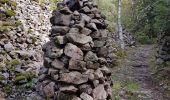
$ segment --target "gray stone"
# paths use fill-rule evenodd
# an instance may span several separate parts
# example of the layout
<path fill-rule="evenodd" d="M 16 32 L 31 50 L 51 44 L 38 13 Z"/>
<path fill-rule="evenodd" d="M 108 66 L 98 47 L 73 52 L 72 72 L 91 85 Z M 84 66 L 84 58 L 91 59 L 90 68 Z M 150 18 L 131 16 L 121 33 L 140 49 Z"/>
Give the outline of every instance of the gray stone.
<path fill-rule="evenodd" d="M 95 62 L 87 61 L 87 68 L 90 69 L 98 69 L 100 65 L 98 62 Z"/>
<path fill-rule="evenodd" d="M 89 43 L 88 43 L 86 44 L 85 44 L 81 46 L 80 45 L 81 50 L 86 51 L 90 51 L 92 49 Z"/>
<path fill-rule="evenodd" d="M 91 23 L 87 24 L 87 27 L 90 29 L 94 31 L 98 31 L 98 30 L 95 23 Z"/>
<path fill-rule="evenodd" d="M 92 88 L 91 85 L 87 84 L 83 84 L 79 86 L 79 89 L 80 93 L 84 93 L 82 92 L 89 94 L 93 93 L 92 92 Z"/>
<path fill-rule="evenodd" d="M 46 85 L 43 89 L 44 92 L 46 97 L 53 97 L 55 93 L 54 94 L 54 89 L 55 83 L 54 82 L 50 82 L 50 83 Z"/>
<path fill-rule="evenodd" d="M 59 34 L 64 35 L 69 31 L 69 27 L 65 26 L 52 26 L 52 32 L 50 33 L 55 34 L 61 33 Z"/>
<path fill-rule="evenodd" d="M 86 28 L 85 28 L 81 30 L 81 33 L 85 35 L 89 35 L 92 31 L 90 29 Z"/>
<path fill-rule="evenodd" d="M 101 84 L 97 86 L 93 91 L 93 96 L 94 100 L 105 100 L 107 98 L 107 94 L 104 88 L 104 85 Z"/>
<path fill-rule="evenodd" d="M 75 33 L 79 34 L 79 29 L 77 28 L 71 28 L 69 31 L 69 33 Z"/>
<path fill-rule="evenodd" d="M 82 45 L 87 43 L 93 40 L 92 39 L 90 36 L 87 36 L 83 34 L 70 33 L 69 32 L 66 36 L 70 42 L 75 43 L 79 45 Z"/>
<path fill-rule="evenodd" d="M 54 16 L 51 17 L 50 20 L 53 25 L 60 25 L 69 26 L 70 24 L 71 19 L 71 15 L 66 15 L 59 13 L 61 12 L 56 11 L 55 13 L 54 11 Z"/>
<path fill-rule="evenodd" d="M 49 57 L 52 58 L 56 58 L 61 57 L 62 53 L 63 55 L 64 50 L 56 47 L 54 47 L 50 50 L 52 51 L 49 51 Z"/>
<path fill-rule="evenodd" d="M 78 72 L 74 71 L 73 72 L 67 73 L 62 73 L 60 76 L 60 80 L 59 81 L 71 84 L 79 85 L 80 84 L 85 83 L 89 80 L 88 79 L 87 75 L 84 75 Z"/>
<path fill-rule="evenodd" d="M 76 93 L 78 89 L 75 87 L 71 85 L 72 86 L 68 86 L 60 87 L 60 91 L 62 92 L 69 93 Z"/>
<path fill-rule="evenodd" d="M 82 19 L 83 20 L 87 23 L 89 23 L 91 20 L 91 18 L 85 14 L 81 13 Z"/>
<path fill-rule="evenodd" d="M 84 58 L 85 61 L 97 61 L 98 60 L 98 56 L 97 58 L 96 54 L 91 51 L 87 52 L 87 53 Z"/>
<path fill-rule="evenodd" d="M 105 41 L 100 41 L 102 40 L 98 41 L 100 40 L 95 40 L 94 43 L 94 47 L 103 47 L 105 43 Z"/>
<path fill-rule="evenodd" d="M 89 95 L 85 93 L 83 93 L 79 96 L 83 99 L 81 100 L 93 100 L 93 98 Z"/>
<path fill-rule="evenodd" d="M 112 74 L 111 73 L 111 71 L 105 66 L 101 67 L 100 69 L 104 75 Z"/>
<path fill-rule="evenodd" d="M 60 61 L 57 59 L 56 59 L 53 61 L 52 62 L 51 66 L 57 69 L 63 69 L 64 67 L 64 63 Z"/>
<path fill-rule="evenodd" d="M 96 79 L 100 79 L 104 77 L 102 71 L 99 69 L 97 69 L 94 73 L 95 80 Z"/>
<path fill-rule="evenodd" d="M 86 70 L 86 62 L 78 60 L 71 59 L 69 62 L 69 69 L 71 70 L 84 71 Z"/>
<path fill-rule="evenodd" d="M 64 51 L 65 55 L 74 59 L 81 60 L 83 60 L 83 53 L 80 48 L 77 47 L 77 46 L 70 43 L 68 43 L 65 47 Z"/>
<path fill-rule="evenodd" d="M 12 51 L 13 49 L 14 51 L 14 47 L 10 42 L 4 45 L 4 49 L 8 52 Z"/>

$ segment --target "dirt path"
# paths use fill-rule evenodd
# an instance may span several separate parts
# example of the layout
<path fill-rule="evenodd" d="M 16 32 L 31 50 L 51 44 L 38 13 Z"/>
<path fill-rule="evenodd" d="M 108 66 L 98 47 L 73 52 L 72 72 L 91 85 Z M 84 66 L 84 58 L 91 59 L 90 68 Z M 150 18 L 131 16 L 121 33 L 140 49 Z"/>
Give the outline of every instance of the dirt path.
<path fill-rule="evenodd" d="M 161 88 L 157 85 L 152 76 L 150 66 L 149 67 L 151 59 L 153 59 L 154 55 L 155 49 L 153 45 L 141 45 L 133 48 L 128 48 L 127 52 L 128 56 L 124 63 L 120 68 L 120 69 L 114 72 L 116 74 L 112 77 L 117 81 L 115 81 L 115 85 L 113 87 L 116 92 L 117 90 L 117 95 L 115 92 L 116 98 L 116 100 L 168 100 L 163 97 L 163 93 L 161 92 Z"/>

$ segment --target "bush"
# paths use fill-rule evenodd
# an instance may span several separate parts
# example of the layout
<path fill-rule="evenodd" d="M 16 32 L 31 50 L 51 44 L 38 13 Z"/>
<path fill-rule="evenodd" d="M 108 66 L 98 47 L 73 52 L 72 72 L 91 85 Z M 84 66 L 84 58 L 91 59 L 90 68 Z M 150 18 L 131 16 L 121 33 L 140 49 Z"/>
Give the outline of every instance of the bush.
<path fill-rule="evenodd" d="M 152 38 L 147 37 L 149 36 L 138 36 L 137 39 L 138 42 L 142 44 L 153 44 L 154 43 L 154 39 Z"/>

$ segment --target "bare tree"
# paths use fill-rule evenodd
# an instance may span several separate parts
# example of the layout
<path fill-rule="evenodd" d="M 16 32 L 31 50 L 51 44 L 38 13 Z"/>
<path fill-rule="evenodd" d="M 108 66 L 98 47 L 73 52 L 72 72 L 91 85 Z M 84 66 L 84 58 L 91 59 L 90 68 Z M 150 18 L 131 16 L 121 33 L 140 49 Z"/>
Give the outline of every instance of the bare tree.
<path fill-rule="evenodd" d="M 118 30 L 120 42 L 121 48 L 124 49 L 125 47 L 123 36 L 122 26 L 121 22 L 121 18 L 122 14 L 121 16 L 122 10 L 122 0 L 118 0 Z"/>

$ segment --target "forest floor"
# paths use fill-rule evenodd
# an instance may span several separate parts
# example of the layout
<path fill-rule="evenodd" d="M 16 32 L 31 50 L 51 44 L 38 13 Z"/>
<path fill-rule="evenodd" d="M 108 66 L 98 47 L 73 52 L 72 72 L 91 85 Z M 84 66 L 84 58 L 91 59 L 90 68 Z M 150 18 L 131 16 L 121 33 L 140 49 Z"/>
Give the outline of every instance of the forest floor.
<path fill-rule="evenodd" d="M 128 54 L 119 68 L 115 68 L 113 72 L 113 81 L 114 79 L 113 91 L 115 99 L 116 100 L 168 100 L 163 95 L 163 90 L 157 83 L 154 79 L 153 75 L 152 74 L 151 61 L 153 61 L 155 52 L 156 52 L 156 49 L 154 45 L 138 45 L 138 46 L 131 48 L 127 48 L 126 52 Z"/>

